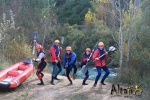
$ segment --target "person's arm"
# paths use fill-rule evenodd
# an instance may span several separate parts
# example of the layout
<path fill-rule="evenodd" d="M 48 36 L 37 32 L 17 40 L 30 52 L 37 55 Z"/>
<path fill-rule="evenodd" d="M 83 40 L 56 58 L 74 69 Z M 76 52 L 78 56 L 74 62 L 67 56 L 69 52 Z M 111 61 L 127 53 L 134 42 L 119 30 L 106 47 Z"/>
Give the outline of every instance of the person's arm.
<path fill-rule="evenodd" d="M 72 65 L 76 59 L 76 55 L 73 51 L 71 61 L 70 60 L 69 65 Z"/>
<path fill-rule="evenodd" d="M 88 58 L 86 58 L 83 54 L 82 58 L 82 62 L 85 63 L 86 63 Z"/>
<path fill-rule="evenodd" d="M 34 39 L 35 46 L 38 45 L 37 41 L 35 40 Z"/>
<path fill-rule="evenodd" d="M 55 48 L 54 47 L 50 47 L 49 53 L 50 51 L 50 55 L 54 60 L 58 60 L 55 58 L 57 58 L 55 52 Z"/>
<path fill-rule="evenodd" d="M 92 56 L 92 59 L 94 60 L 99 57 L 98 56 L 99 51 L 97 50 L 95 50 Z"/>
<path fill-rule="evenodd" d="M 37 59 L 34 60 L 37 62 L 42 61 L 40 60 L 44 57 L 44 53 L 40 53 Z"/>

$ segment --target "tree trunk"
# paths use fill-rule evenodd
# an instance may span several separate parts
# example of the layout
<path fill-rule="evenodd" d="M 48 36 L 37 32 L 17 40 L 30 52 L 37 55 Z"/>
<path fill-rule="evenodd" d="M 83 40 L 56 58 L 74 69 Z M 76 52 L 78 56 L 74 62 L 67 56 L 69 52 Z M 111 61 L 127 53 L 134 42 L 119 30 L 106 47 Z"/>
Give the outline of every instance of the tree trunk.
<path fill-rule="evenodd" d="M 138 3 L 137 6 L 138 4 L 137 9 L 137 19 L 139 16 L 140 12 L 140 8 L 141 0 L 135 0 L 135 4 Z M 137 33 L 139 32 L 135 32 L 134 36 L 135 40 L 137 37 Z"/>
<path fill-rule="evenodd" d="M 130 15 L 130 28 L 128 40 L 128 45 L 127 52 L 126 65 L 126 70 L 128 68 L 130 57 L 130 48 L 131 44 L 132 32 L 132 19 L 134 12 L 133 13 L 134 9 L 134 5 L 133 4 L 132 9 Z"/>
<path fill-rule="evenodd" d="M 122 12 L 121 7 L 120 0 L 118 0 L 119 8 L 119 12 L 120 22 L 119 35 L 119 47 L 120 55 L 119 64 L 120 70 L 122 70 L 123 56 L 123 39 L 122 26 Z"/>

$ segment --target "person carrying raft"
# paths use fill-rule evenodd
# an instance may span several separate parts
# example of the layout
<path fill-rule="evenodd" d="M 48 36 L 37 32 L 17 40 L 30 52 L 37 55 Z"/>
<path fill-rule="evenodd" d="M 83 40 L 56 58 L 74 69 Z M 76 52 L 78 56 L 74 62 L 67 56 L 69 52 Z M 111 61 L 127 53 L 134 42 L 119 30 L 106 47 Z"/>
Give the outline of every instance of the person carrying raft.
<path fill-rule="evenodd" d="M 73 67 L 74 69 L 73 76 L 75 80 L 77 69 L 75 64 L 76 62 L 76 54 L 73 52 L 71 47 L 69 46 L 67 46 L 66 49 L 66 53 L 64 55 L 63 60 L 63 64 L 65 71 L 66 69 L 66 74 L 68 79 L 70 82 L 71 83 L 67 85 L 72 85 L 73 84 L 72 79 L 70 75 L 70 73 L 72 70 Z"/>
<path fill-rule="evenodd" d="M 89 59 L 91 51 L 91 49 L 90 48 L 86 48 L 86 49 L 83 55 L 82 54 L 82 58 L 81 65 L 79 66 L 84 67 L 82 66 L 86 65 L 86 63 L 91 59 Z M 86 82 L 87 78 L 88 80 L 89 75 L 89 71 L 87 70 L 85 74 L 85 76 L 83 80 L 82 85 L 88 85 Z"/>
<path fill-rule="evenodd" d="M 42 46 L 36 42 L 36 40 L 33 41 L 36 43 L 37 56 L 36 60 L 34 57 L 33 60 L 33 61 L 38 62 L 39 62 L 38 68 L 36 74 L 38 77 L 40 81 L 41 82 L 36 85 L 44 85 L 43 79 L 42 79 L 44 75 L 42 72 L 44 68 L 45 68 L 47 64 L 46 60 L 46 56 L 44 50 Z"/>
<path fill-rule="evenodd" d="M 53 45 L 51 46 L 49 51 L 50 53 L 50 61 L 52 64 L 53 69 L 52 74 L 52 78 L 50 83 L 53 85 L 55 85 L 54 82 L 54 78 L 55 80 L 59 80 L 57 77 L 57 76 L 62 70 L 60 61 L 60 57 L 62 54 L 62 48 L 60 47 L 59 46 L 60 41 L 59 40 L 55 40 Z M 58 67 L 58 71 L 57 69 Z"/>
<path fill-rule="evenodd" d="M 92 57 L 93 60 L 95 60 L 94 64 L 97 70 L 97 74 L 98 73 L 96 77 L 95 82 L 93 86 L 96 87 L 98 81 L 101 75 L 101 70 L 102 68 L 105 72 L 105 74 L 102 79 L 101 82 L 102 85 L 106 85 L 104 82 L 104 81 L 108 76 L 110 72 L 107 66 L 106 65 L 105 59 L 108 57 L 108 53 L 104 47 L 104 43 L 103 42 L 99 42 L 98 44 L 98 48 L 94 51 L 94 53 Z M 101 55 L 105 54 L 104 56 L 100 57 Z"/>

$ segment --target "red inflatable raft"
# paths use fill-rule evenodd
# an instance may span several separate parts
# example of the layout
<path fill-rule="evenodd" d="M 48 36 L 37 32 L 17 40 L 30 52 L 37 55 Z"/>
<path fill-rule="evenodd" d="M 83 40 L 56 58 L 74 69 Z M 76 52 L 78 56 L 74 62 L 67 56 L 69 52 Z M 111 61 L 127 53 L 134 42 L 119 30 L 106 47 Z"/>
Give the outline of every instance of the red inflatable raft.
<path fill-rule="evenodd" d="M 32 73 L 34 68 L 33 65 L 32 61 L 29 57 L 28 59 L 26 59 L 23 61 L 13 65 L 6 69 L 0 72 L 0 88 L 4 88 L 9 89 L 16 88 L 18 86 L 28 78 Z"/>

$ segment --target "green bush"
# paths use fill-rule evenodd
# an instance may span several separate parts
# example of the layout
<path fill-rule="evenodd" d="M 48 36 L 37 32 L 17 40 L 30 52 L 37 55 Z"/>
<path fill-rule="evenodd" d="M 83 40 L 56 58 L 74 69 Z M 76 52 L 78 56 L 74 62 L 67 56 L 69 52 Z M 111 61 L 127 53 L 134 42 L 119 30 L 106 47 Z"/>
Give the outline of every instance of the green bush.
<path fill-rule="evenodd" d="M 20 35 L 22 36 L 19 36 L 14 39 L 10 41 L 6 47 L 7 49 L 6 50 L 7 54 L 6 57 L 12 61 L 14 63 L 21 61 L 32 56 L 32 50 L 31 46 L 27 43 L 27 39 L 24 35 Z"/>
<path fill-rule="evenodd" d="M 4 61 L 6 62 L 0 62 L 0 71 L 3 70 L 11 65 L 11 63 Z"/>

